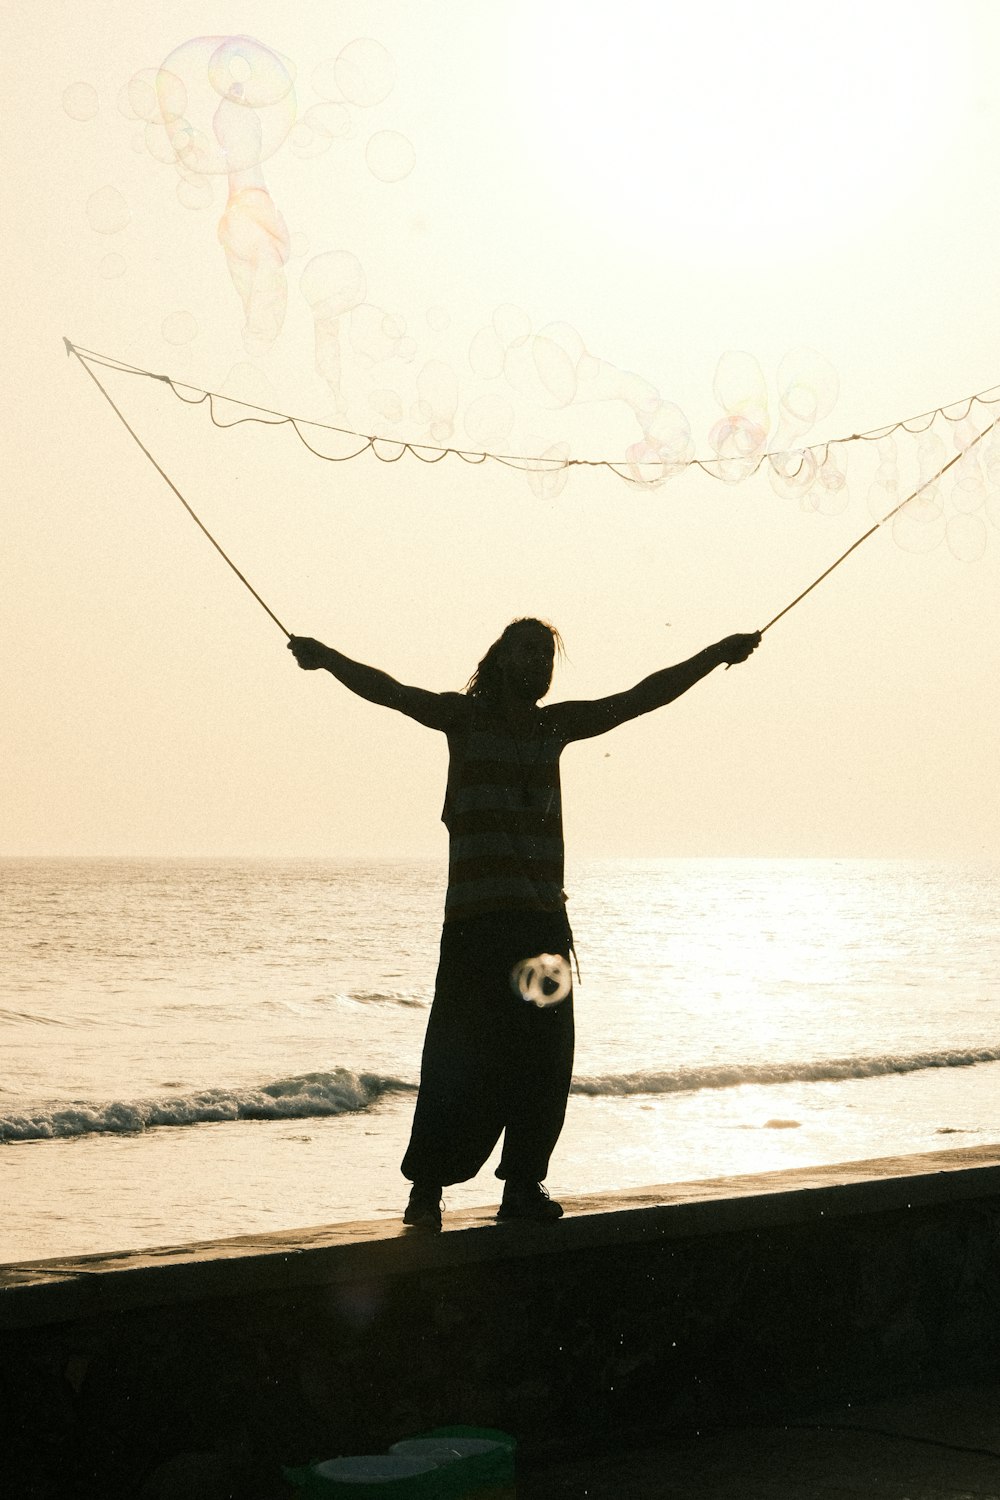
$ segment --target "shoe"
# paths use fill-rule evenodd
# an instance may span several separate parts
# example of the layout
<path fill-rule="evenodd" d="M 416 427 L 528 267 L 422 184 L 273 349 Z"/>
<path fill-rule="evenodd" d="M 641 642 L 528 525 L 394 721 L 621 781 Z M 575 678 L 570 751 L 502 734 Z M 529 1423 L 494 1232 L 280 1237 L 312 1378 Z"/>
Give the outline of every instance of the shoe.
<path fill-rule="evenodd" d="M 442 1232 L 442 1204 L 440 1186 L 413 1185 L 403 1217 L 403 1223 L 409 1227 L 430 1232 Z"/>
<path fill-rule="evenodd" d="M 508 1181 L 505 1187 L 502 1200 L 496 1215 L 497 1220 L 519 1219 L 540 1222 L 551 1222 L 563 1217 L 563 1206 L 552 1198 L 542 1184 L 535 1182 L 516 1182 Z"/>

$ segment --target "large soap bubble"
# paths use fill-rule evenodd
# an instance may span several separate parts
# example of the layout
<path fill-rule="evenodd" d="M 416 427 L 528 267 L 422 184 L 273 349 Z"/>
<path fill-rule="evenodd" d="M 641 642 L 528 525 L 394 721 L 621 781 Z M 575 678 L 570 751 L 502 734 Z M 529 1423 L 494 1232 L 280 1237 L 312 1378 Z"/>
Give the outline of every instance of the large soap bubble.
<path fill-rule="evenodd" d="M 316 318 L 338 317 L 364 302 L 366 294 L 366 277 L 360 262 L 350 251 L 329 251 L 313 257 L 305 266 L 300 277 L 300 287 Z"/>
<path fill-rule="evenodd" d="M 570 450 L 569 444 L 561 441 L 546 446 L 543 439 L 529 436 L 525 445 L 529 453 L 534 455 L 525 466 L 529 487 L 539 499 L 549 500 L 558 497 L 568 482 Z"/>
<path fill-rule="evenodd" d="M 936 500 L 928 499 L 918 495 L 906 501 L 892 519 L 891 525 L 893 540 L 904 551 L 916 554 L 926 554 L 938 547 L 945 537 L 946 519 L 941 507 Z"/>
<path fill-rule="evenodd" d="M 177 160 L 190 171 L 209 174 L 232 174 L 248 170 L 270 157 L 285 139 L 295 122 L 294 64 L 252 37 L 214 37 L 193 38 L 170 53 L 156 72 L 155 88 L 158 110 Z M 129 93 L 142 96 L 142 108 L 147 107 L 138 74 Z"/>
<path fill-rule="evenodd" d="M 726 413 L 710 430 L 709 441 L 719 458 L 712 470 L 727 483 L 740 482 L 754 472 L 766 448 L 769 425 L 768 399 L 766 382 L 757 360 L 744 351 L 728 351 L 719 359 L 713 384 L 714 394 Z"/>
<path fill-rule="evenodd" d="M 218 236 L 224 250 L 230 275 L 243 303 L 245 318 L 243 333 L 244 347 L 251 356 L 262 355 L 270 349 L 283 325 L 287 299 L 287 285 L 283 267 L 289 255 L 289 234 L 283 218 L 265 188 L 250 186 L 231 193 L 218 227 Z"/>
<path fill-rule="evenodd" d="M 312 75 L 313 87 L 322 98 L 333 100 L 341 98 L 355 105 L 367 108 L 376 105 L 386 98 L 394 86 L 396 73 L 395 64 L 390 54 L 380 42 L 371 38 L 357 38 L 346 45 L 332 62 L 324 62 L 317 66 Z"/>
<path fill-rule="evenodd" d="M 427 360 L 416 376 L 416 385 L 421 419 L 427 422 L 431 441 L 436 444 L 446 445 L 454 433 L 454 421 L 458 403 L 458 386 L 455 372 L 449 364 L 440 360 Z"/>
<path fill-rule="evenodd" d="M 353 132 L 353 122 L 346 107 L 339 103 L 327 102 L 310 106 L 296 123 L 289 135 L 289 144 L 293 152 L 302 159 L 309 159 L 323 154 L 329 150 L 334 142 L 348 139 Z"/>
<path fill-rule="evenodd" d="M 338 414 L 346 413 L 347 405 L 342 393 L 342 358 L 340 325 L 342 317 L 364 303 L 366 295 L 366 276 L 360 261 L 350 251 L 329 251 L 311 258 L 300 275 L 300 288 L 313 313 L 314 323 L 316 369 L 331 389 Z"/>
<path fill-rule="evenodd" d="M 985 523 L 978 515 L 958 513 L 948 519 L 946 530 L 946 538 L 948 546 L 955 558 L 960 561 L 971 562 L 979 560 L 986 550 L 988 535 Z"/>
<path fill-rule="evenodd" d="M 72 119 L 83 122 L 93 119 L 98 113 L 99 101 L 96 89 L 88 82 L 80 81 L 68 86 L 62 93 L 62 105 L 65 112 Z"/>
<path fill-rule="evenodd" d="M 131 212 L 127 202 L 120 190 L 110 184 L 94 192 L 87 201 L 86 212 L 89 225 L 95 232 L 108 235 L 118 233 L 128 225 L 131 219 Z"/>
<path fill-rule="evenodd" d="M 181 345 L 189 342 L 197 336 L 198 330 L 196 320 L 189 311 L 178 311 L 168 315 L 163 321 L 161 328 L 162 335 L 165 340 L 176 345 Z"/>
<path fill-rule="evenodd" d="M 365 149 L 365 160 L 373 176 L 383 182 L 390 183 L 401 181 L 411 173 L 415 165 L 416 157 L 413 145 L 405 135 L 393 130 L 383 130 L 371 135 Z"/>

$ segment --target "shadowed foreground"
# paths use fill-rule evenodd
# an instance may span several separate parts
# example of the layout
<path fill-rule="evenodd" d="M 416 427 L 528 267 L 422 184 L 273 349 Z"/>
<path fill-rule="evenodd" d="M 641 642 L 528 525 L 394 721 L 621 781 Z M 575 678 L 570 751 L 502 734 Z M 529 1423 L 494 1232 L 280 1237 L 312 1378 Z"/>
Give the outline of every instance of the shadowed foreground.
<path fill-rule="evenodd" d="M 444 1235 L 410 1234 L 394 1223 L 353 1224 L 122 1255 L 91 1256 L 0 1268 L 0 1408 L 4 1413 L 0 1492 L 40 1500 L 66 1496 L 265 1500 L 285 1493 L 281 1467 L 349 1453 L 379 1453 L 401 1438 L 451 1423 L 500 1428 L 517 1437 L 520 1496 L 880 1494 L 893 1495 L 1000 1494 L 1000 1460 L 914 1442 L 928 1435 L 966 1447 L 995 1448 L 993 1387 L 1000 1375 L 1000 1147 L 979 1148 L 569 1199 L 566 1219 L 547 1225 L 496 1224 L 487 1210 L 450 1216 Z M 910 1438 L 826 1430 L 849 1420 Z"/>

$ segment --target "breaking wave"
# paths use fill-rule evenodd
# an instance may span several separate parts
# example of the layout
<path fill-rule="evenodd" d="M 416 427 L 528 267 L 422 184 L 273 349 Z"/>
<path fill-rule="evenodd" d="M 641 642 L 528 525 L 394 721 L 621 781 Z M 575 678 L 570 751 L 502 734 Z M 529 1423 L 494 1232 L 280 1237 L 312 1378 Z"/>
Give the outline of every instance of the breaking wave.
<path fill-rule="evenodd" d="M 183 1096 L 159 1096 L 152 1099 L 98 1103 L 83 1101 L 57 1104 L 22 1114 L 12 1112 L 0 1114 L 0 1142 L 71 1138 L 95 1134 L 138 1134 L 157 1127 L 173 1127 L 242 1120 L 278 1120 L 323 1117 L 365 1111 L 387 1092 L 413 1092 L 416 1086 L 400 1079 L 340 1069 L 310 1073 L 257 1086 L 205 1090 Z"/>
<path fill-rule="evenodd" d="M 572 1092 L 583 1095 L 624 1097 L 641 1094 L 663 1094 L 735 1087 L 748 1084 L 771 1085 L 797 1082 L 840 1081 L 914 1072 L 937 1068 L 971 1067 L 978 1064 L 1000 1061 L 1000 1046 L 904 1055 L 868 1055 L 797 1062 L 718 1064 L 688 1067 L 672 1070 L 573 1079 Z"/>
<path fill-rule="evenodd" d="M 163 1095 L 145 1100 L 92 1103 L 87 1101 L 61 1102 L 25 1112 L 0 1112 L 0 1143 L 106 1135 L 139 1134 L 151 1129 L 243 1120 L 283 1120 L 327 1117 L 366 1111 L 386 1094 L 415 1092 L 417 1084 L 393 1077 L 338 1068 L 331 1071 L 307 1073 L 256 1086 L 210 1089 L 179 1096 Z M 774 1085 L 801 1082 L 833 1082 L 915 1072 L 928 1069 L 966 1067 L 1000 1061 L 1000 1046 L 900 1055 L 889 1054 L 782 1063 L 717 1064 L 574 1079 L 571 1092 L 584 1096 L 621 1098 L 731 1088 L 743 1085 Z"/>

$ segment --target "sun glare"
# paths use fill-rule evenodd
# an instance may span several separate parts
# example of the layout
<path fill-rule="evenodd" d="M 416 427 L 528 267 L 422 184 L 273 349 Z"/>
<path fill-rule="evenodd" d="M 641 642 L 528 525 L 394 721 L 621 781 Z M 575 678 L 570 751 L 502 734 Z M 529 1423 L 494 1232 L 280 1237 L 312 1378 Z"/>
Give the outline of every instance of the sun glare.
<path fill-rule="evenodd" d="M 554 193 L 598 231 L 641 252 L 658 245 L 669 259 L 700 262 L 792 258 L 828 244 L 849 242 L 889 215 L 900 198 L 918 191 L 929 161 L 939 161 L 956 131 L 964 107 L 958 85 L 964 49 L 962 14 L 942 5 L 848 0 L 838 5 L 694 3 L 630 0 L 612 7 L 551 2 L 526 11 L 510 66 L 517 78 L 518 114 L 528 160 Z"/>

